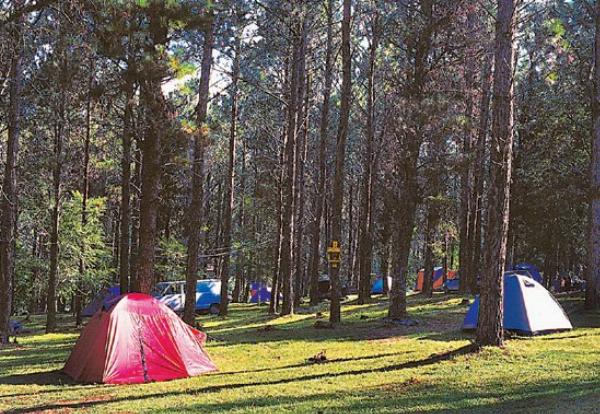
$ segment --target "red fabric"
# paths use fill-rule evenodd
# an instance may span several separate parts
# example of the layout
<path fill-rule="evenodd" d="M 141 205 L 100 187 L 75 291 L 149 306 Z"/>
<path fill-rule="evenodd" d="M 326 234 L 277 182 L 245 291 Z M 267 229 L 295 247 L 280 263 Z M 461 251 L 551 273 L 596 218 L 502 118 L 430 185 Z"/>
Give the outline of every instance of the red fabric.
<path fill-rule="evenodd" d="M 216 367 L 203 348 L 207 335 L 188 326 L 168 307 L 148 295 L 132 293 L 119 297 L 110 309 L 101 309 L 92 318 L 83 331 L 64 368 L 64 372 L 77 381 L 116 384 L 126 384 L 168 380 L 193 376 L 216 370 Z"/>
<path fill-rule="evenodd" d="M 418 273 L 416 287 L 415 291 L 423 291 L 423 284 L 424 270 L 420 270 Z M 443 287 L 443 278 L 439 278 L 433 281 L 433 290 L 441 290 Z M 457 272 L 453 270 L 448 270 L 446 280 L 452 280 L 456 278 Z"/>

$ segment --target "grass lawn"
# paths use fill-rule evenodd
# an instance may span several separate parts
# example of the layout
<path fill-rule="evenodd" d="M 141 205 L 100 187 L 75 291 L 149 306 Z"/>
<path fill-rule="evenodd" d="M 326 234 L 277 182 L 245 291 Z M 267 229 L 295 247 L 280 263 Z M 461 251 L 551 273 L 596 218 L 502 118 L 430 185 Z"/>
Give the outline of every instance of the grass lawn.
<path fill-rule="evenodd" d="M 60 319 L 60 334 L 43 335 L 43 318 L 34 318 L 28 326 L 33 332 L 20 338 L 18 347 L 0 350 L 0 411 L 5 413 L 70 412 L 165 412 L 234 413 L 241 412 L 272 413 L 279 412 L 310 413 L 494 412 L 517 413 L 521 412 L 568 413 L 600 412 L 600 314 L 583 313 L 580 298 L 564 297 L 563 303 L 576 327 L 574 331 L 534 338 L 516 338 L 509 341 L 504 349 L 487 349 L 478 353 L 471 352 L 469 346 L 472 336 L 459 330 L 466 309 L 459 296 L 440 295 L 430 299 L 411 297 L 409 301 L 411 317 L 419 323 L 411 327 L 389 326 L 382 319 L 386 312 L 387 301 L 378 298 L 363 306 L 348 304 L 343 307 L 343 323 L 335 329 L 314 329 L 315 310 L 302 309 L 292 317 L 274 317 L 267 315 L 266 308 L 253 305 L 232 305 L 229 318 L 206 316 L 199 317 L 212 339 L 206 348 L 221 371 L 199 377 L 168 382 L 128 386 L 85 385 L 72 383 L 60 371 L 78 335 L 69 316 Z M 306 359 L 323 350 L 327 353 L 327 363 L 311 364 Z"/>

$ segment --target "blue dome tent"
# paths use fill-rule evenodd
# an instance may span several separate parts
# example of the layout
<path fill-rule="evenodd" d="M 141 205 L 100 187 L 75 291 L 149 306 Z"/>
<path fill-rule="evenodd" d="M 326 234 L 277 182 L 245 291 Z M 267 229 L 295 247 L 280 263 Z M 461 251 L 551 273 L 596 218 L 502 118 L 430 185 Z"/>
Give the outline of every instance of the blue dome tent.
<path fill-rule="evenodd" d="M 383 277 L 378 277 L 373 283 L 371 291 L 371 294 L 383 294 L 384 292 L 384 281 Z M 388 277 L 388 288 L 391 288 L 392 281 L 392 277 Z"/>
<path fill-rule="evenodd" d="M 511 272 L 506 272 L 504 276 L 504 329 L 527 335 L 532 335 L 572 329 L 572 325 L 561 306 L 551 294 L 542 285 L 528 277 Z M 476 329 L 478 321 L 479 299 L 478 295 L 466 314 L 463 325 L 464 330 Z"/>
<path fill-rule="evenodd" d="M 103 289 L 96 295 L 92 302 L 85 307 L 82 311 L 82 316 L 87 317 L 91 317 L 100 309 L 109 302 L 120 295 L 120 288 L 117 284 Z"/>
<path fill-rule="evenodd" d="M 266 303 L 270 302 L 271 296 L 271 290 L 265 283 L 261 282 L 252 282 L 250 285 L 250 303 Z"/>
<path fill-rule="evenodd" d="M 512 270 L 519 271 L 527 271 L 535 281 L 541 284 L 543 284 L 543 278 L 537 266 L 533 264 L 529 263 L 521 263 L 514 266 Z"/>

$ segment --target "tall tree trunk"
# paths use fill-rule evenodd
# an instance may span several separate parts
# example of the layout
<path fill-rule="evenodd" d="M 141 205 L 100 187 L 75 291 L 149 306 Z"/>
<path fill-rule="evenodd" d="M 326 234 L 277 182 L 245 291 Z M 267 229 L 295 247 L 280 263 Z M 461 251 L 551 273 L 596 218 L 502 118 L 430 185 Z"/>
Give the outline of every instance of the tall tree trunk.
<path fill-rule="evenodd" d="M 160 159 L 162 140 L 165 128 L 169 123 L 166 111 L 166 102 L 161 90 L 161 84 L 159 80 L 144 80 L 141 84 L 141 96 L 146 106 L 146 121 L 147 125 L 142 146 L 142 180 L 140 208 L 139 240 L 137 262 L 137 282 L 141 293 L 149 294 L 155 281 L 154 269 L 157 238 L 157 221 L 160 197 L 161 165 Z"/>
<path fill-rule="evenodd" d="M 333 71 L 333 0 L 327 0 L 326 10 L 327 18 L 327 32 L 324 79 L 323 99 L 321 111 L 319 130 L 319 147 L 318 160 L 317 187 L 315 195 L 315 213 L 311 238 L 311 249 L 309 274 L 310 282 L 310 304 L 314 306 L 319 302 L 319 295 L 318 286 L 320 257 L 321 225 L 323 220 L 326 174 L 326 153 L 329 124 L 329 102 L 331 94 Z"/>
<path fill-rule="evenodd" d="M 232 294 L 234 302 L 245 302 L 243 299 L 246 283 L 245 279 L 247 275 L 246 268 L 247 264 L 245 254 L 246 233 L 247 221 L 247 216 L 245 207 L 246 191 L 246 142 L 242 139 L 241 146 L 242 152 L 240 158 L 239 195 L 240 193 L 238 219 L 240 235 L 240 240 L 242 247 L 239 251 L 237 257 L 237 263 L 235 275 L 235 282 L 233 292 Z"/>
<path fill-rule="evenodd" d="M 472 256 L 469 250 L 471 246 L 469 242 L 472 238 L 473 222 L 473 208 L 471 195 L 473 191 L 473 170 L 472 149 L 475 138 L 474 118 L 475 108 L 475 88 L 476 66 L 477 62 L 473 52 L 473 47 L 468 47 L 465 59 L 465 88 L 466 94 L 464 115 L 466 120 L 463 132 L 462 153 L 461 188 L 460 199 L 460 216 L 459 221 L 460 225 L 459 238 L 459 272 L 460 276 L 459 287 L 461 292 L 468 292 L 471 285 L 470 281 L 473 277 L 471 273 L 472 267 L 471 260 Z M 470 34 L 475 31 L 476 13 L 477 8 L 472 8 L 467 15 L 467 29 Z"/>
<path fill-rule="evenodd" d="M 85 232 L 87 224 L 87 206 L 89 194 L 89 174 L 90 152 L 91 130 L 92 93 L 94 66 L 93 60 L 90 65 L 90 73 L 87 104 L 86 109 L 86 123 L 84 145 L 83 174 L 82 175 L 82 200 L 81 223 L 82 230 Z M 79 261 L 79 284 L 74 301 L 74 307 L 77 327 L 81 326 L 82 322 L 82 296 L 84 289 L 84 283 L 86 264 L 84 259 L 86 249 L 85 240 L 81 240 L 81 255 Z"/>
<path fill-rule="evenodd" d="M 128 292 L 129 288 L 130 257 L 130 231 L 131 213 L 130 209 L 131 197 L 131 152 L 133 129 L 134 89 L 133 79 L 131 73 L 127 73 L 125 83 L 125 109 L 123 123 L 122 150 L 121 169 L 122 167 L 121 180 L 120 231 L 120 246 L 119 277 L 120 293 L 124 294 Z"/>
<path fill-rule="evenodd" d="M 514 34 L 516 18 L 516 0 L 498 0 L 498 12 L 496 22 L 495 53 L 495 62 L 493 86 L 493 117 L 491 151 L 491 178 L 488 202 L 489 206 L 485 249 L 485 269 L 482 282 L 476 342 L 480 346 L 491 345 L 500 346 L 504 343 L 503 320 L 503 275 L 505 268 L 508 228 L 509 222 L 510 187 L 512 168 L 512 155 L 514 108 L 513 92 L 514 88 L 513 78 L 514 68 Z"/>
<path fill-rule="evenodd" d="M 358 303 L 362 304 L 370 297 L 373 243 L 373 236 L 372 232 L 373 222 L 373 166 L 375 157 L 374 150 L 375 128 L 375 76 L 377 51 L 379 46 L 380 30 L 380 18 L 376 7 L 371 26 L 371 39 L 369 51 L 369 59 L 367 89 L 367 115 L 365 133 L 365 140 L 363 156 L 363 172 L 361 182 L 361 200 L 359 224 L 359 292 Z"/>
<path fill-rule="evenodd" d="M 295 196 L 296 146 L 298 131 L 298 115 L 301 102 L 300 92 L 302 87 L 302 63 L 304 58 L 303 41 L 303 33 L 305 29 L 305 6 L 302 0 L 299 7 L 295 6 L 292 12 L 291 26 L 292 52 L 288 106 L 286 139 L 284 145 L 284 172 L 282 201 L 283 213 L 282 217 L 280 273 L 282 284 L 283 298 L 281 315 L 294 314 L 294 295 L 293 290 L 294 286 L 293 279 L 294 274 L 292 250 L 293 243 L 295 210 L 294 201 Z"/>
<path fill-rule="evenodd" d="M 15 244 L 18 201 L 17 194 L 17 168 L 21 119 L 21 99 L 23 72 L 22 65 L 24 51 L 22 38 L 25 16 L 21 13 L 14 27 L 14 41 L 13 56 L 10 69 L 10 92 L 8 114 L 8 137 L 6 147 L 6 161 L 2 189 L 3 195 L 0 202 L 0 343 L 8 343 L 10 317 L 12 312 L 12 300 L 13 292 Z M 21 8 L 24 0 L 16 0 L 14 4 L 16 10 Z"/>
<path fill-rule="evenodd" d="M 50 243 L 50 261 L 47 296 L 47 310 L 46 333 L 54 332 L 56 328 L 57 299 L 56 294 L 58 272 L 59 250 L 58 237 L 61 208 L 62 188 L 61 183 L 62 177 L 63 149 L 62 151 L 65 117 L 65 101 L 63 96 L 59 101 L 58 118 L 55 126 L 54 147 L 53 190 L 53 202 L 51 214 Z"/>
<path fill-rule="evenodd" d="M 203 213 L 204 181 L 204 166 L 205 150 L 208 139 L 208 130 L 205 124 L 207 114 L 209 97 L 210 75 L 212 64 L 212 54 L 214 42 L 214 17 L 211 17 L 211 21 L 205 33 L 200 80 L 199 82 L 198 103 L 196 108 L 197 130 L 194 139 L 194 148 L 191 185 L 191 199 L 188 211 L 188 220 L 187 235 L 188 239 L 186 269 L 186 297 L 184 307 L 184 320 L 188 325 L 193 325 L 195 320 L 196 300 L 196 289 L 198 273 L 198 257 L 200 248 L 201 230 Z"/>
<path fill-rule="evenodd" d="M 130 257 L 129 264 L 129 292 L 134 292 L 139 291 L 139 286 L 137 278 L 137 263 L 139 240 L 140 203 L 141 195 L 140 191 L 141 183 L 141 151 L 138 144 L 133 152 L 134 158 L 133 190 L 130 215 L 131 227 Z"/>
<path fill-rule="evenodd" d="M 470 241 L 470 250 L 472 254 L 471 263 L 471 274 L 469 290 L 475 293 L 478 289 L 477 280 L 481 267 L 481 257 L 482 244 L 481 244 L 483 208 L 483 196 L 485 176 L 485 159 L 487 140 L 489 125 L 489 116 L 492 63 L 492 54 L 486 53 L 484 59 L 484 66 L 482 72 L 482 83 L 480 103 L 477 142 L 477 150 L 474 180 L 474 192 L 471 212 L 474 217 L 470 220 L 473 226 L 472 237 Z"/>
<path fill-rule="evenodd" d="M 297 150 L 300 155 L 297 165 L 297 171 L 296 184 L 297 192 L 295 204 L 297 207 L 296 229 L 294 255 L 295 262 L 294 291 L 294 307 L 299 307 L 303 294 L 303 274 L 304 270 L 303 261 L 305 255 L 303 250 L 304 232 L 305 183 L 304 166 L 307 158 L 308 146 L 309 119 L 310 89 L 310 79 L 306 75 L 306 88 L 304 91 L 304 103 L 302 125 L 302 133 Z"/>
<path fill-rule="evenodd" d="M 235 39 L 231 94 L 231 117 L 229 143 L 227 177 L 225 181 L 225 198 L 223 226 L 223 246 L 226 250 L 222 259 L 221 278 L 220 316 L 225 316 L 228 312 L 228 289 L 229 283 L 230 263 L 232 244 L 232 224 L 233 218 L 235 175 L 236 153 L 237 123 L 238 99 L 238 82 L 240 70 L 241 36 L 241 30 L 238 28 Z"/>
<path fill-rule="evenodd" d="M 589 265 L 586 273 L 587 277 L 585 301 L 585 305 L 587 309 L 596 309 L 599 305 L 600 279 L 600 0 L 597 0 L 595 4 L 595 30 L 593 86 L 594 85 L 592 105 L 593 128 L 592 141 L 592 155 L 590 169 L 591 180 L 589 218 Z"/>
<path fill-rule="evenodd" d="M 423 130 L 428 120 L 421 107 L 424 99 L 424 88 L 427 77 L 427 64 L 430 53 L 433 19 L 433 0 L 421 0 L 421 10 L 426 21 L 418 33 L 415 50 L 412 81 L 407 91 L 407 101 L 414 105 L 409 121 L 414 132 L 406 139 L 402 139 L 403 154 L 400 158 L 397 167 L 398 182 L 400 190 L 397 195 L 396 213 L 398 218 L 394 231 L 393 275 L 393 279 L 388 314 L 391 319 L 399 319 L 406 316 L 406 286 L 409 256 L 418 199 L 417 164 L 420 151 L 424 138 Z"/>
<path fill-rule="evenodd" d="M 350 32 L 351 10 L 351 0 L 343 0 L 341 52 L 342 50 L 342 76 L 341 99 L 340 116 L 337 133 L 335 167 L 333 186 L 331 245 L 335 241 L 341 245 L 343 192 L 345 172 L 345 162 L 346 142 L 348 133 L 352 87 L 351 68 Z M 341 313 L 340 304 L 341 300 L 339 266 L 330 266 L 329 274 L 331 285 L 330 323 L 338 323 L 341 319 Z"/>
<path fill-rule="evenodd" d="M 276 249 L 274 257 L 276 266 L 273 273 L 269 309 L 269 313 L 272 314 L 276 313 L 279 305 L 280 286 L 281 252 L 282 243 L 283 209 L 282 201 L 283 197 L 283 151 L 281 151 L 279 158 L 280 171 L 278 174 L 278 191 L 276 203 L 277 205 L 276 212 L 277 210 L 277 232 Z"/>
<path fill-rule="evenodd" d="M 428 297 L 432 297 L 433 291 L 433 274 L 434 270 L 433 255 L 433 244 L 435 240 L 435 235 L 438 219 L 437 206 L 433 205 L 436 201 L 430 201 L 428 208 L 426 221 L 425 240 L 424 268 L 424 272 L 422 293 Z"/>

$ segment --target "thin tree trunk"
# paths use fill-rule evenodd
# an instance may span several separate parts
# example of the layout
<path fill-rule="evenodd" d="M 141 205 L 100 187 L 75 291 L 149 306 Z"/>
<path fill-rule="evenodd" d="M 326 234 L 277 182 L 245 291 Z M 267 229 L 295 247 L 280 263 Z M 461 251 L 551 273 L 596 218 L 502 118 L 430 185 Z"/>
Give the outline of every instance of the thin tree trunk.
<path fill-rule="evenodd" d="M 432 205 L 435 202 L 430 202 L 428 208 L 427 216 L 426 220 L 425 239 L 424 270 L 422 293 L 426 296 L 432 297 L 433 291 L 433 274 L 434 270 L 433 255 L 433 246 L 437 224 L 437 217 L 436 206 Z"/>
<path fill-rule="evenodd" d="M 467 51 L 465 66 L 465 88 L 466 94 L 464 114 L 466 121 L 463 133 L 462 152 L 462 160 L 460 206 L 460 217 L 459 221 L 460 225 L 459 238 L 459 272 L 460 276 L 459 283 L 460 292 L 468 292 L 471 284 L 472 274 L 471 275 L 472 266 L 471 261 L 472 255 L 469 249 L 471 246 L 469 242 L 472 237 L 470 232 L 473 228 L 473 208 L 471 195 L 473 192 L 473 172 L 472 149 L 476 130 L 472 127 L 475 109 L 474 96 L 475 89 L 474 89 L 476 69 L 476 59 L 472 55 L 473 49 L 471 46 Z M 467 14 L 467 29 L 469 33 L 474 32 L 476 15 L 475 14 L 475 7 Z"/>
<path fill-rule="evenodd" d="M 200 234 L 203 216 L 204 178 L 204 166 L 205 150 L 208 139 L 208 131 L 205 125 L 209 98 L 209 85 L 212 62 L 212 55 L 214 40 L 214 22 L 212 19 L 205 33 L 200 81 L 198 94 L 199 100 L 196 109 L 197 124 L 198 128 L 194 138 L 194 151 L 193 158 L 191 199 L 188 212 L 188 222 L 187 235 L 188 239 L 186 269 L 186 297 L 184 307 L 184 320 L 188 325 L 193 325 L 195 320 L 197 274 L 198 270 L 198 258 L 200 247 Z"/>
<path fill-rule="evenodd" d="M 495 51 L 495 63 L 493 87 L 493 116 L 491 154 L 491 178 L 488 202 L 489 207 L 485 251 L 485 269 L 481 289 L 479 316 L 476 341 L 479 346 L 491 345 L 500 346 L 504 343 L 503 320 L 503 275 L 505 268 L 508 228 L 509 222 L 510 187 L 512 168 L 512 157 L 514 106 L 513 94 L 514 88 L 513 78 L 515 58 L 514 35 L 516 16 L 516 0 L 498 0 L 498 12 L 496 26 Z"/>
<path fill-rule="evenodd" d="M 281 168 L 283 165 L 283 153 L 281 151 L 279 163 L 281 170 L 279 174 L 278 180 L 277 209 L 277 232 L 276 249 L 274 257 L 276 264 L 272 279 L 271 294 L 269 308 L 269 313 L 273 314 L 277 312 L 279 301 L 280 284 L 281 254 L 282 241 L 283 209 L 282 201 L 283 193 L 283 168 Z"/>
<path fill-rule="evenodd" d="M 131 233 L 129 271 L 129 292 L 134 292 L 139 291 L 139 285 L 137 279 L 137 263 L 139 240 L 140 197 L 141 179 L 141 152 L 138 146 L 133 152 L 134 156 L 133 192 L 130 216 L 131 214 Z"/>
<path fill-rule="evenodd" d="M 121 163 L 122 172 L 121 179 L 120 233 L 120 246 L 119 277 L 120 293 L 124 294 L 128 292 L 129 288 L 130 257 L 130 231 L 131 213 L 130 209 L 131 197 L 131 152 L 133 129 L 134 89 L 133 79 L 131 79 L 131 74 L 127 73 L 128 78 L 125 81 L 125 107 L 123 132 L 122 141 L 122 151 L 123 151 Z"/>
<path fill-rule="evenodd" d="M 86 124 L 84 146 L 83 173 L 82 180 L 82 200 L 81 223 L 82 229 L 84 233 L 87 225 L 87 206 L 89 194 L 89 174 L 90 152 L 91 130 L 91 122 L 92 100 L 91 94 L 93 82 L 94 65 L 93 60 L 90 66 L 90 74 L 88 96 L 86 111 Z M 79 284 L 74 301 L 74 307 L 77 327 L 81 326 L 82 322 L 82 298 L 86 266 L 84 258 L 86 249 L 85 241 L 81 239 L 81 255 L 79 261 Z"/>
<path fill-rule="evenodd" d="M 283 198 L 283 214 L 282 219 L 280 272 L 283 290 L 282 315 L 294 314 L 294 308 L 293 277 L 294 275 L 292 249 L 293 244 L 295 207 L 294 207 L 296 159 L 296 143 L 298 131 L 298 114 L 301 101 L 300 95 L 302 80 L 303 43 L 303 33 L 305 29 L 304 12 L 304 1 L 299 7 L 295 7 L 292 14 L 291 24 L 292 51 L 290 85 L 289 89 L 287 131 L 284 146 L 284 161 Z"/>
<path fill-rule="evenodd" d="M 304 235 L 305 178 L 304 173 L 304 165 L 307 159 L 308 145 L 309 117 L 309 112 L 310 80 L 308 76 L 306 78 L 306 88 L 304 92 L 304 103 L 302 127 L 302 139 L 299 140 L 298 151 L 300 155 L 297 165 L 297 192 L 296 201 L 297 207 L 295 251 L 294 304 L 295 308 L 299 306 L 303 295 L 303 275 L 304 267 L 302 263 L 304 258 L 304 251 L 303 247 Z"/>
<path fill-rule="evenodd" d="M 236 35 L 232 76 L 231 99 L 231 118 L 229 142 L 227 179 L 225 181 L 225 206 L 223 224 L 223 246 L 226 250 L 222 260 L 222 265 L 220 278 L 221 282 L 220 315 L 225 316 L 228 312 L 228 293 L 230 266 L 230 261 L 232 245 L 232 218 L 234 203 L 235 170 L 236 158 L 237 121 L 238 99 L 238 83 L 240 68 L 241 38 L 241 29 Z"/>
<path fill-rule="evenodd" d="M 13 293 L 15 244 L 18 202 L 17 187 L 17 168 L 21 120 L 21 100 L 23 72 L 22 68 L 23 52 L 23 42 L 22 35 L 25 16 L 21 13 L 14 27 L 14 53 L 10 68 L 10 92 L 8 114 L 8 137 L 6 147 L 6 161 L 2 189 L 3 195 L 0 202 L 0 343 L 8 343 L 10 317 L 12 312 L 12 299 Z M 24 0 L 18 0 L 14 2 L 15 9 L 21 9 Z"/>
<path fill-rule="evenodd" d="M 240 235 L 240 243 L 244 246 L 246 239 L 246 232 L 247 220 L 245 207 L 246 189 L 246 143 L 242 139 L 242 153 L 240 157 L 239 195 L 239 210 L 238 219 Z M 239 251 L 237 257 L 237 263 L 235 275 L 235 282 L 233 292 L 232 294 L 234 302 L 244 302 L 242 296 L 244 296 L 246 269 L 245 247 L 243 247 Z"/>
<path fill-rule="evenodd" d="M 335 170 L 333 184 L 333 190 L 331 244 L 335 241 L 341 245 L 342 223 L 343 190 L 345 173 L 344 169 L 345 163 L 346 142 L 348 134 L 351 95 L 352 91 L 350 38 L 351 0 L 343 0 L 341 52 L 342 50 L 342 76 L 341 99 L 340 116 L 337 135 L 336 147 Z M 329 274 L 331 283 L 330 323 L 337 323 L 341 321 L 341 296 L 340 287 L 339 266 L 330 266 Z"/>
<path fill-rule="evenodd" d="M 374 150 L 375 128 L 375 78 L 377 51 L 379 46 L 380 30 L 380 18 L 376 8 L 371 27 L 371 39 L 369 51 L 369 56 L 367 96 L 367 116 L 365 132 L 365 144 L 363 156 L 363 173 L 361 183 L 361 200 L 359 224 L 359 292 L 358 303 L 362 304 L 370 297 L 373 243 L 373 236 L 372 232 L 373 222 L 373 166 L 375 157 Z"/>
<path fill-rule="evenodd" d="M 53 188 L 53 203 L 51 215 L 50 244 L 50 262 L 47 297 L 47 310 L 46 333 L 54 332 L 56 328 L 56 323 L 57 301 L 56 294 L 58 271 L 59 250 L 58 239 L 59 225 L 61 209 L 62 188 L 61 184 L 62 174 L 62 151 L 65 116 L 65 100 L 61 98 L 59 104 L 57 125 L 55 126 L 54 149 Z"/>
<path fill-rule="evenodd" d="M 600 278 L 600 0 L 597 0 L 595 6 L 595 31 L 594 54 L 593 90 L 592 111 L 593 122 L 592 145 L 592 155 L 590 167 L 591 184 L 590 195 L 589 220 L 589 265 L 586 273 L 587 277 L 585 301 L 585 305 L 587 309 L 595 309 L 599 306 Z"/>
<path fill-rule="evenodd" d="M 325 75 L 319 131 L 320 140 L 319 145 L 317 183 L 317 189 L 315 195 L 315 216 L 312 231 L 311 250 L 309 275 L 310 281 L 310 304 L 314 306 L 319 302 L 319 295 L 318 286 L 320 257 L 321 227 L 323 220 L 326 174 L 326 153 L 329 124 L 329 102 L 331 93 L 333 72 L 333 0 L 327 0 L 326 10 L 327 18 L 327 33 L 325 63 Z"/>
<path fill-rule="evenodd" d="M 491 54 L 486 53 L 484 60 L 484 66 L 482 72 L 482 88 L 479 115 L 479 119 L 477 143 L 477 152 L 474 179 L 474 200 L 472 208 L 472 212 L 475 216 L 472 220 L 473 224 L 472 238 L 470 242 L 470 251 L 472 252 L 471 265 L 472 264 L 469 291 L 474 292 L 478 291 L 477 280 L 477 275 L 479 275 L 481 267 L 481 254 L 482 246 L 481 242 L 482 228 L 483 193 L 484 189 L 485 173 L 485 149 L 487 144 L 487 140 L 489 125 L 489 115 L 492 61 Z"/>

